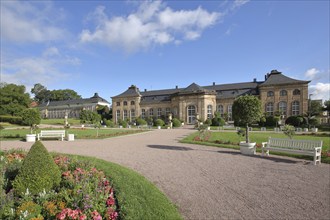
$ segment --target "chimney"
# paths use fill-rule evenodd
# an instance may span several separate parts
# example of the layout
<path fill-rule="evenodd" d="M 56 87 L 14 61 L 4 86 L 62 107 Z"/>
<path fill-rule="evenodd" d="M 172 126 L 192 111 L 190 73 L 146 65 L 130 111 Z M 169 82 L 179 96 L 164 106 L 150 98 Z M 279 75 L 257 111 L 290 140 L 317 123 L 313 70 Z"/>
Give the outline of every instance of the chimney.
<path fill-rule="evenodd" d="M 144 89 L 144 92 L 147 92 L 147 89 Z"/>
<path fill-rule="evenodd" d="M 175 88 L 178 89 L 178 88 L 177 84 Z"/>
<path fill-rule="evenodd" d="M 213 86 L 215 86 L 215 82 L 213 82 Z"/>
<path fill-rule="evenodd" d="M 255 79 L 254 77 L 253 82 L 256 83 L 257 81 L 256 77 Z"/>

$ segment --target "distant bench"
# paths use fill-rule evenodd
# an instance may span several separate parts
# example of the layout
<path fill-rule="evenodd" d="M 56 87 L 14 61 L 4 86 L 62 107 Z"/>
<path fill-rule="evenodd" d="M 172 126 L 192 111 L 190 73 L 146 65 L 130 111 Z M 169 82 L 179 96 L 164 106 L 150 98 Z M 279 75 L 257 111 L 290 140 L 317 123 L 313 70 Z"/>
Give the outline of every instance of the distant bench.
<path fill-rule="evenodd" d="M 262 156 L 264 156 L 264 152 L 266 151 L 266 155 L 269 156 L 269 150 L 272 150 L 280 152 L 288 153 L 292 153 L 296 154 L 313 156 L 314 158 L 314 164 L 315 166 L 317 162 L 321 163 L 322 141 L 306 140 L 281 139 L 277 138 L 269 138 L 268 142 L 263 142 L 262 145 Z"/>
<path fill-rule="evenodd" d="M 37 139 L 40 140 L 42 138 L 60 138 L 62 142 L 63 141 L 65 136 L 65 130 L 41 130 L 39 134 L 37 134 Z"/>

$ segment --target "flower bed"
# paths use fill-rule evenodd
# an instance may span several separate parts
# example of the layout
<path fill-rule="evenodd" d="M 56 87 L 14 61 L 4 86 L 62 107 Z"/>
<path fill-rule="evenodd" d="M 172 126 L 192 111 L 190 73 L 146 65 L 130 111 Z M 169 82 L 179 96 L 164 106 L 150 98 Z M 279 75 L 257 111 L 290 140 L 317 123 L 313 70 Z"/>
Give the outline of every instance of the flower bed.
<path fill-rule="evenodd" d="M 118 205 L 114 195 L 114 191 L 109 178 L 105 176 L 104 172 L 96 169 L 93 165 L 87 162 L 80 162 L 72 158 L 60 155 L 54 156 L 54 161 L 62 172 L 62 176 L 60 186 L 47 192 L 45 190 L 37 195 L 33 195 L 27 190 L 23 196 L 18 196 L 14 191 L 12 184 L 21 166 L 26 154 L 23 152 L 6 152 L 1 158 L 0 164 L 1 166 L 1 174 L 4 178 L 0 179 L 1 190 L 0 195 L 1 200 L 0 219 L 64 219 L 91 219 L 95 220 L 106 219 L 117 219 L 118 215 Z"/>

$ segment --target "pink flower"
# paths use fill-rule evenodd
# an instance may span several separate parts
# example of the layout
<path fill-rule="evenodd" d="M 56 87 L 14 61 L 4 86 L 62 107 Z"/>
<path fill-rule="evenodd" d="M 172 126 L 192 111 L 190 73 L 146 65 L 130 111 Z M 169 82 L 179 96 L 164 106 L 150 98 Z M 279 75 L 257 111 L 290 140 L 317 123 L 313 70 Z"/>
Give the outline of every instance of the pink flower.
<path fill-rule="evenodd" d="M 107 205 L 110 206 L 114 205 L 115 203 L 115 202 L 114 198 L 110 197 L 109 197 L 106 202 Z"/>

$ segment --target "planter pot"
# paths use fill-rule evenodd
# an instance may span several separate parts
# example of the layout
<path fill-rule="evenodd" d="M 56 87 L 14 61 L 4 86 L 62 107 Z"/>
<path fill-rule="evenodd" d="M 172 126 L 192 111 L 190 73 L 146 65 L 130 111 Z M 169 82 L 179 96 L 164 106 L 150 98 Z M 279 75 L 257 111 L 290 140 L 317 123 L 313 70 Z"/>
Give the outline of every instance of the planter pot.
<path fill-rule="evenodd" d="M 207 130 L 210 130 L 210 126 L 209 127 L 208 125 Z"/>
<path fill-rule="evenodd" d="M 308 128 L 304 128 L 304 132 L 308 132 Z"/>
<path fill-rule="evenodd" d="M 36 134 L 27 134 L 26 137 L 26 142 L 35 142 L 36 140 Z"/>
<path fill-rule="evenodd" d="M 157 126 L 158 129 L 161 129 L 161 126 Z"/>
<path fill-rule="evenodd" d="M 74 141 L 74 134 L 68 134 L 68 138 L 67 136 L 68 139 L 66 140 L 70 141 Z"/>
<path fill-rule="evenodd" d="M 312 128 L 312 132 L 318 132 L 318 128 Z"/>
<path fill-rule="evenodd" d="M 243 142 L 240 142 L 240 152 L 245 155 L 252 155 L 256 154 L 256 146 L 255 148 L 256 143 L 255 142 L 253 143 L 246 143 L 245 141 L 241 141 Z"/>

